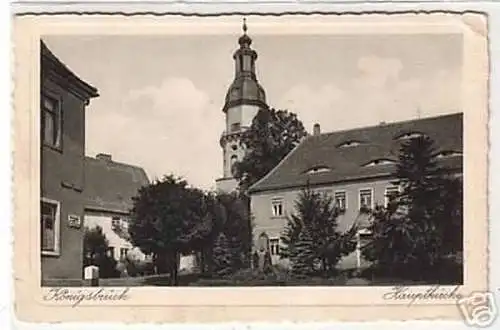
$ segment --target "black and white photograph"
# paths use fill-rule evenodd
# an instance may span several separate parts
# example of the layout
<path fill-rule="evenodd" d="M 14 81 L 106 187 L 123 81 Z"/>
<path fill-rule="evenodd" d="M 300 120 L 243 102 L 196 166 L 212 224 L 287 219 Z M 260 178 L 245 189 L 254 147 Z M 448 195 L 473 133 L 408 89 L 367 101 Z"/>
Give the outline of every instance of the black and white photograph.
<path fill-rule="evenodd" d="M 252 33 L 253 16 L 232 17 L 235 31 L 225 34 L 139 35 L 43 35 L 40 40 L 40 234 L 41 282 L 43 286 L 338 286 L 463 285 L 464 220 L 463 203 L 464 116 L 462 107 L 463 37 L 459 33 L 383 34 L 288 34 Z"/>

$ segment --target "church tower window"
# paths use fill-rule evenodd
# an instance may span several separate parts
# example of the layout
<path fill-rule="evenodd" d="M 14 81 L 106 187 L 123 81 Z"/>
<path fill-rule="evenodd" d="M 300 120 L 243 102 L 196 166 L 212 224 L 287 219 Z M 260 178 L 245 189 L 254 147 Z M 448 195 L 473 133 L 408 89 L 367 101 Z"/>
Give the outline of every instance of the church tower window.
<path fill-rule="evenodd" d="M 233 123 L 231 126 L 231 130 L 232 132 L 237 131 L 240 129 L 241 125 L 240 123 Z"/>

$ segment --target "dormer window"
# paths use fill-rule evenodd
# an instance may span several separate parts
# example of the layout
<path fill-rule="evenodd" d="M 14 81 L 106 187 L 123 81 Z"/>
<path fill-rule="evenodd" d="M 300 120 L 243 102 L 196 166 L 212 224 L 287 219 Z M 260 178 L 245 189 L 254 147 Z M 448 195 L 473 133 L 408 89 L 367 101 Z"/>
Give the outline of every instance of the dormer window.
<path fill-rule="evenodd" d="M 329 167 L 325 166 L 317 166 L 312 168 L 311 168 L 306 171 L 307 174 L 314 174 L 328 172 L 332 170 Z"/>
<path fill-rule="evenodd" d="M 386 159 L 376 159 L 364 165 L 364 167 L 378 166 L 383 165 L 390 165 L 395 163 L 395 161 L 394 160 Z"/>
<path fill-rule="evenodd" d="M 418 132 L 408 132 L 406 133 L 405 133 L 396 137 L 395 139 L 400 140 L 408 140 L 417 138 L 425 136 L 423 135 L 425 134 Z"/>
<path fill-rule="evenodd" d="M 444 151 L 437 153 L 435 157 L 438 159 L 445 158 L 456 157 L 460 157 L 463 155 L 462 152 L 447 150 L 448 151 Z"/>
<path fill-rule="evenodd" d="M 349 140 L 351 141 L 346 141 L 337 146 L 339 147 L 337 148 L 344 148 L 355 147 L 361 145 L 362 143 L 361 141 L 353 140 Z"/>

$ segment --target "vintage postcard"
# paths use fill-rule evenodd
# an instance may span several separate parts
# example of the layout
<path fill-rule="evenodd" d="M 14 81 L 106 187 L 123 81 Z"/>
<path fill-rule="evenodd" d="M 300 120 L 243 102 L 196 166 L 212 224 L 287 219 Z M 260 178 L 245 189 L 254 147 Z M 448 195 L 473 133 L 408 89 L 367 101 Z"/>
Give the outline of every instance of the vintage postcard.
<path fill-rule="evenodd" d="M 488 292 L 488 237 L 487 204 L 488 42 L 487 17 L 479 13 L 405 13 L 397 14 L 248 15 L 175 16 L 129 15 L 17 15 L 14 20 L 15 104 L 15 306 L 19 319 L 36 322 L 94 321 L 139 322 L 310 321 L 355 321 L 433 319 L 462 319 L 474 326 L 493 321 L 497 309 Z"/>

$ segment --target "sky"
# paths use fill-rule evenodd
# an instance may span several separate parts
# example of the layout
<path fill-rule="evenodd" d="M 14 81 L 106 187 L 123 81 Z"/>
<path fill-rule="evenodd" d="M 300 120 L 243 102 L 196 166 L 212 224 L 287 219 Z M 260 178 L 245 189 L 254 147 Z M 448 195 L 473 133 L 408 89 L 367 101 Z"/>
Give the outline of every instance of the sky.
<path fill-rule="evenodd" d="M 132 36 L 47 36 L 43 39 L 56 56 L 80 77 L 98 89 L 100 96 L 90 102 L 86 115 L 86 152 L 90 157 L 100 153 L 109 153 L 117 161 L 143 167 L 151 180 L 172 174 L 186 178 L 191 185 L 206 189 L 215 188 L 215 179 L 222 176 L 222 149 L 218 143 L 226 121 L 222 109 L 225 95 L 234 75 L 233 53 L 238 47 L 239 30 L 232 35 Z M 462 57 L 462 40 L 460 35 L 401 35 L 396 34 L 374 35 L 252 35 L 250 26 L 249 33 L 253 40 L 252 47 L 259 55 L 256 63 L 258 80 L 266 91 L 267 102 L 270 106 L 295 112 L 310 133 L 314 123 L 320 123 L 322 132 L 327 132 L 389 122 L 460 112 L 460 96 Z"/>

